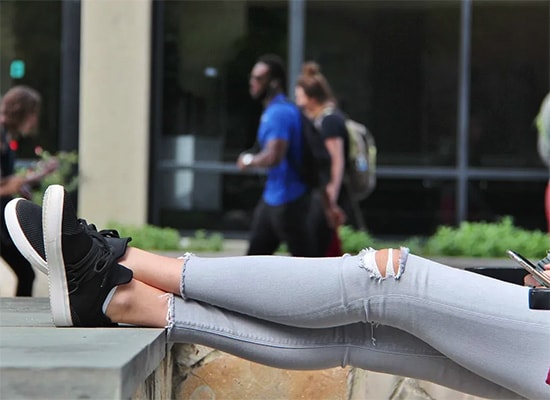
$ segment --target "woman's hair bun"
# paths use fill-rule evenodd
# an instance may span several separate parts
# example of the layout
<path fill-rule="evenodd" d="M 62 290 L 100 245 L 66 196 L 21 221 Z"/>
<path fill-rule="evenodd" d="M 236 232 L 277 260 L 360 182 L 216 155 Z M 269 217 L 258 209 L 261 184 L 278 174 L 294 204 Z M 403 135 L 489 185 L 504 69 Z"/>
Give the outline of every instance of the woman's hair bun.
<path fill-rule="evenodd" d="M 320 73 L 320 65 L 315 62 L 311 61 L 303 64 L 302 69 L 302 71 L 303 75 L 310 76 L 316 75 Z"/>

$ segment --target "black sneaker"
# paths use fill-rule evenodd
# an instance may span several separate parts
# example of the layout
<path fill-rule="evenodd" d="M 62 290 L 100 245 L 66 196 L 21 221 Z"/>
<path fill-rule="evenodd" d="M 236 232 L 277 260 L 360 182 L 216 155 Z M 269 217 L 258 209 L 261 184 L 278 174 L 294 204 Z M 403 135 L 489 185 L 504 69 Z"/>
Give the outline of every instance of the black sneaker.
<path fill-rule="evenodd" d="M 115 326 L 102 310 L 103 303 L 112 289 L 116 286 L 130 282 L 133 275 L 132 271 L 117 263 L 120 251 L 109 244 L 108 238 L 96 231 L 92 225 L 87 225 L 76 217 L 76 212 L 62 186 L 52 185 L 45 192 L 43 203 L 43 224 L 45 252 L 49 268 L 50 303 L 55 326 Z"/>
<path fill-rule="evenodd" d="M 43 237 L 42 222 L 42 208 L 38 205 L 28 200 L 17 198 L 10 201 L 6 206 L 4 211 L 7 228 L 14 243 L 23 256 L 30 262 L 32 266 L 46 274 L 48 273 Z"/>
<path fill-rule="evenodd" d="M 21 198 L 17 198 L 10 201 L 6 206 L 4 213 L 8 231 L 14 243 L 23 256 L 31 263 L 31 265 L 43 273 L 48 275 L 48 268 L 44 245 L 44 239 L 42 225 L 42 207 L 28 200 Z M 115 229 L 100 230 L 98 233 L 105 238 L 108 244 L 111 248 L 115 257 L 118 259 L 122 257 L 126 251 L 127 245 L 131 238 L 120 238 L 119 234 Z M 78 221 L 85 229 L 98 232 L 94 224 L 88 225 L 85 220 L 81 219 Z"/>

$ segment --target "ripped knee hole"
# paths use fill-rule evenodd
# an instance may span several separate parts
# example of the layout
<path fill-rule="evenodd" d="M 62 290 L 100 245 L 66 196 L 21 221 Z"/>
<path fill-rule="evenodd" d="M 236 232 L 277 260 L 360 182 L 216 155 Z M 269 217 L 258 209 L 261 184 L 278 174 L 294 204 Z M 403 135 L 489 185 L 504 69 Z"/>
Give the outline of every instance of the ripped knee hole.
<path fill-rule="evenodd" d="M 376 265 L 382 278 L 385 278 L 387 275 L 387 269 L 391 268 L 393 273 L 389 274 L 396 277 L 400 275 L 400 264 L 401 250 L 397 249 L 383 249 L 375 252 L 375 259 Z"/>

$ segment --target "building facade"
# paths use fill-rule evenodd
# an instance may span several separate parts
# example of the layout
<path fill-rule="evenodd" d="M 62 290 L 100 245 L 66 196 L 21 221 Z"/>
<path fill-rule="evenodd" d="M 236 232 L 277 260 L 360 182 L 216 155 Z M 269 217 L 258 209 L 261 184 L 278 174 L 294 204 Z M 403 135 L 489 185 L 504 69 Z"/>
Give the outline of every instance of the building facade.
<path fill-rule="evenodd" d="M 312 0 L 156 1 L 147 0 L 121 1 L 68 0 L 34 2 L 3 1 L 0 5 L 1 30 L 0 87 L 2 92 L 15 83 L 28 83 L 43 92 L 45 105 L 41 123 L 42 133 L 36 140 L 51 151 L 79 149 L 79 213 L 102 226 L 109 221 L 137 224 L 150 223 L 186 230 L 207 229 L 245 232 L 263 185 L 263 175 L 239 173 L 233 162 L 239 153 L 254 144 L 256 126 L 261 110 L 248 96 L 248 74 L 258 55 L 275 52 L 287 60 L 290 95 L 302 61 L 317 60 L 330 82 L 344 112 L 367 125 L 375 136 L 378 148 L 378 188 L 360 204 L 367 228 L 375 235 L 431 234 L 437 226 L 463 221 L 494 220 L 509 214 L 519 226 L 545 230 L 543 198 L 548 175 L 536 153 L 536 131 L 533 122 L 541 101 L 550 88 L 550 1 L 437 1 L 316 1 Z M 15 59 L 27 62 L 24 77 L 12 77 L 10 67 Z M 31 156 L 23 145 L 20 157 Z"/>

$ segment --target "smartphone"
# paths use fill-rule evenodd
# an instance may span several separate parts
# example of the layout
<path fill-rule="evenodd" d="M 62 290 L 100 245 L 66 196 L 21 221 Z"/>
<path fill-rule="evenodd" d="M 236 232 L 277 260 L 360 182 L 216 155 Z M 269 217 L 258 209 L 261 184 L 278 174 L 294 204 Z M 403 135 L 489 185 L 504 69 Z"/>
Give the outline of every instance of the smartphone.
<path fill-rule="evenodd" d="M 507 250 L 507 254 L 518 263 L 533 276 L 534 279 L 541 285 L 550 288 L 550 277 L 543 272 L 544 268 L 536 265 L 532 263 L 524 257 L 518 253 L 512 250 Z"/>

